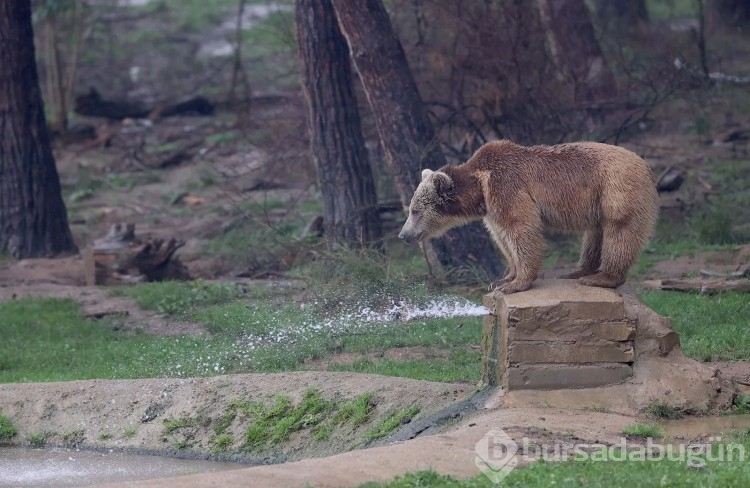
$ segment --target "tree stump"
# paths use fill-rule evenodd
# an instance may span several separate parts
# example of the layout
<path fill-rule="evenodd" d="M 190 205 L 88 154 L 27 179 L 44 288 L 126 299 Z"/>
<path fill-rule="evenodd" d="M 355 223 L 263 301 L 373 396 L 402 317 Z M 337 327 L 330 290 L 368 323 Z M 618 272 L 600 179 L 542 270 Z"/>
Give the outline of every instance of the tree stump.
<path fill-rule="evenodd" d="M 174 254 L 185 243 L 173 238 L 168 240 L 147 238 L 144 243 L 135 236 L 135 224 L 113 224 L 105 237 L 95 240 L 86 252 L 85 263 L 85 271 L 86 281 L 88 286 L 173 280 L 187 280 L 191 278 L 186 268 Z"/>

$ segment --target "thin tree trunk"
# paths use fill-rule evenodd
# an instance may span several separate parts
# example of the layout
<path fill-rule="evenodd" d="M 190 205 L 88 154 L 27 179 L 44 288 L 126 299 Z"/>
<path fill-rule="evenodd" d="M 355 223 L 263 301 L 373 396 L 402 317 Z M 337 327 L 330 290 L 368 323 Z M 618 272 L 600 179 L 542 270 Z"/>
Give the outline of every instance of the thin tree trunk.
<path fill-rule="evenodd" d="M 320 189 L 324 203 L 324 230 L 326 238 L 333 245 L 379 247 L 382 243 L 382 231 L 373 176 L 364 143 L 356 97 L 353 88 L 351 66 L 348 47 L 338 25 L 330 0 L 297 0 L 295 8 L 298 48 L 301 62 L 303 90 L 309 106 L 308 117 L 312 152 L 315 159 Z"/>
<path fill-rule="evenodd" d="M 425 168 L 437 169 L 447 162 L 435 138 L 434 130 L 413 78 L 403 49 L 393 30 L 387 13 L 381 0 L 332 0 L 341 29 L 348 42 L 350 50 L 375 118 L 379 136 L 397 185 L 402 203 L 406 207 L 419 183 L 421 170 Z M 433 240 L 426 247 L 431 267 L 445 270 L 467 267 L 482 268 L 491 278 L 503 272 L 503 265 L 487 233 L 480 224 L 476 223 L 449 231 L 443 238 Z"/>
<path fill-rule="evenodd" d="M 30 0 L 0 1 L 0 253 L 7 253 L 18 258 L 48 256 L 77 250 L 68 226 L 67 216 L 47 130 L 35 59 Z"/>

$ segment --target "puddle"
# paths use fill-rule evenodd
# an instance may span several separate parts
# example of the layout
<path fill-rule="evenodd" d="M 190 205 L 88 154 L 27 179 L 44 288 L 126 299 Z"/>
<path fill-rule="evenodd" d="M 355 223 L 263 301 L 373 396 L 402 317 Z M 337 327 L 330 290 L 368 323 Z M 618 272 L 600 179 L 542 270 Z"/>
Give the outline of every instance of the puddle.
<path fill-rule="evenodd" d="M 121 453 L 107 453 L 66 449 L 38 449 L 7 447 L 0 447 L 0 487 L 73 487 L 112 482 L 132 481 L 228 470 L 248 467 L 247 465 L 199 460 L 187 460 L 156 456 L 136 455 Z"/>
<path fill-rule="evenodd" d="M 723 416 L 692 418 L 667 421 L 659 423 L 667 436 L 687 439 L 743 429 L 750 428 L 750 415 L 730 415 L 728 416 Z"/>

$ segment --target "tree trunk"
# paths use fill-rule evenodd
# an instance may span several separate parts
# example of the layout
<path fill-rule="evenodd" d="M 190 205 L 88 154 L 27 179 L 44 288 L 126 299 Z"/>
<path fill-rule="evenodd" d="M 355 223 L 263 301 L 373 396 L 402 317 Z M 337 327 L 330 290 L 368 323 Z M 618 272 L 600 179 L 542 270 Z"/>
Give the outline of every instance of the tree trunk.
<path fill-rule="evenodd" d="M 406 207 L 419 183 L 421 170 L 425 168 L 437 169 L 447 162 L 435 138 L 434 130 L 413 78 L 403 49 L 393 30 L 387 13 L 381 0 L 332 0 L 341 29 L 348 42 L 353 59 L 374 115 L 380 139 L 400 193 L 402 204 Z M 479 223 L 448 231 L 443 238 L 434 240 L 426 247 L 431 266 L 446 270 L 465 267 L 480 268 L 491 277 L 501 274 L 503 267 L 489 236 Z"/>
<path fill-rule="evenodd" d="M 581 106 L 595 106 L 614 100 L 617 96 L 617 84 L 604 58 L 594 31 L 589 11 L 583 0 L 538 0 L 540 14 L 547 36 L 550 52 L 557 65 L 575 83 L 575 95 L 576 103 Z"/>
<path fill-rule="evenodd" d="M 77 250 L 68 226 L 66 209 L 62 199 L 59 180 L 46 126 L 36 64 L 29 0 L 0 1 L 0 253 L 7 253 L 17 258 L 48 256 Z"/>
<path fill-rule="evenodd" d="M 324 232 L 328 241 L 333 245 L 378 247 L 382 244 L 382 231 L 373 176 L 367 155 L 361 128 L 359 112 L 352 82 L 351 62 L 347 45 L 337 23 L 330 0 L 297 0 L 295 7 L 298 49 L 301 61 L 303 91 L 308 103 L 311 144 L 324 203 Z"/>

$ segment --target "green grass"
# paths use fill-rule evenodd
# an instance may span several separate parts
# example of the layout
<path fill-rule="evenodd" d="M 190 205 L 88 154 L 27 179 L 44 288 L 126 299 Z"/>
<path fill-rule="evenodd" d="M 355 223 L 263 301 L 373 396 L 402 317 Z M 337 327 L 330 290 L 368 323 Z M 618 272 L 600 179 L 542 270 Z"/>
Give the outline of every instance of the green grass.
<path fill-rule="evenodd" d="M 374 407 L 372 393 L 367 392 L 360 395 L 354 399 L 347 402 L 342 405 L 340 410 L 333 418 L 333 422 L 338 424 L 347 422 L 356 427 L 367 421 Z"/>
<path fill-rule="evenodd" d="M 623 428 L 623 434 L 633 437 L 652 438 L 663 438 L 664 434 L 662 429 L 656 425 L 650 424 L 629 424 Z"/>
<path fill-rule="evenodd" d="M 0 442 L 8 440 L 13 438 L 17 434 L 17 430 L 14 425 L 12 421 L 7 417 L 0 414 Z"/>
<path fill-rule="evenodd" d="M 186 427 L 193 427 L 197 425 L 197 420 L 193 418 L 182 417 L 184 418 L 172 419 L 164 419 L 164 434 L 170 434 L 179 429 Z"/>
<path fill-rule="evenodd" d="M 704 361 L 750 360 L 750 322 L 744 318 L 750 316 L 750 304 L 745 293 L 725 293 L 709 296 L 678 292 L 646 291 L 641 294 L 641 299 L 650 307 L 662 315 L 671 317 L 675 331 L 679 333 L 683 352 L 690 357 Z"/>
<path fill-rule="evenodd" d="M 393 431 L 403 423 L 408 422 L 421 411 L 418 406 L 412 406 L 395 413 L 377 423 L 377 424 L 367 431 L 366 437 L 369 442 L 386 436 Z"/>
<path fill-rule="evenodd" d="M 217 436 L 211 441 L 214 447 L 214 451 L 224 451 L 228 449 L 234 441 L 234 435 L 230 433 L 225 433 Z"/>
<path fill-rule="evenodd" d="M 114 437 L 112 433 L 106 432 L 102 432 L 104 433 L 100 433 L 98 437 L 98 440 L 103 441 L 109 440 L 113 438 Z"/>
<path fill-rule="evenodd" d="M 743 393 L 738 393 L 733 402 L 733 409 L 734 413 L 739 414 L 750 414 L 750 396 Z"/>
<path fill-rule="evenodd" d="M 136 433 L 136 429 L 133 427 L 130 427 L 126 428 L 122 431 L 121 436 L 126 439 L 128 439 L 134 437 Z"/>
<path fill-rule="evenodd" d="M 353 399 L 346 402 L 339 407 L 338 405 L 334 406 L 333 410 L 339 409 L 329 420 L 316 426 L 313 430 L 313 439 L 317 441 L 322 441 L 328 439 L 336 427 L 346 424 L 356 428 L 368 421 L 375 407 L 372 396 L 372 393 L 366 392 Z"/>
<path fill-rule="evenodd" d="M 657 419 L 661 419 L 672 420 L 682 418 L 685 414 L 664 402 L 654 401 L 645 408 L 644 413 L 650 417 Z"/>
<path fill-rule="evenodd" d="M 170 281 L 155 283 L 147 283 L 136 286 L 123 286 L 115 289 L 116 294 L 127 296 L 135 300 L 141 308 L 155 310 L 168 315 L 175 315 L 182 314 L 191 309 L 226 303 L 241 295 L 241 289 L 233 284 L 219 284 L 215 283 L 209 284 L 197 279 L 197 281 L 187 282 Z"/>
<path fill-rule="evenodd" d="M 449 358 L 443 360 L 435 359 L 425 359 L 400 361 L 389 359 L 374 361 L 367 359 L 362 359 L 350 364 L 337 364 L 329 366 L 329 371 L 346 371 L 412 378 L 428 381 L 455 382 L 470 382 L 475 383 L 481 379 L 481 353 L 477 351 L 470 351 L 458 349 L 451 352 Z"/>
<path fill-rule="evenodd" d="M 277 395 L 272 403 L 268 404 L 259 402 L 237 406 L 252 418 L 252 422 L 245 430 L 243 449 L 251 451 L 259 449 L 270 444 L 277 444 L 287 440 L 293 432 L 310 427 L 314 427 L 323 422 L 335 407 L 334 403 L 323 399 L 319 392 L 315 390 L 308 390 L 298 405 L 294 405 L 289 397 L 282 395 Z"/>
<path fill-rule="evenodd" d="M 31 447 L 43 447 L 46 443 L 50 433 L 44 432 L 39 432 L 35 433 L 28 433 L 25 439 Z"/>

